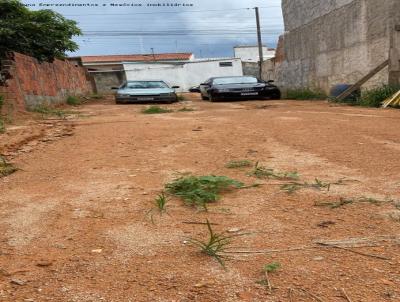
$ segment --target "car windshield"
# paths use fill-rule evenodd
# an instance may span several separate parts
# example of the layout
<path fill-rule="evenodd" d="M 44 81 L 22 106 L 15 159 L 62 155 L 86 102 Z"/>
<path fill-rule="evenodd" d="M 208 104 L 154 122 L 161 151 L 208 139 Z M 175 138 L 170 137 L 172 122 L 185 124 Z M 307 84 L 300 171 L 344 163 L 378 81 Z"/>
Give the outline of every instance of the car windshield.
<path fill-rule="evenodd" d="M 134 82 L 129 82 L 125 84 L 122 88 L 129 89 L 151 89 L 164 88 L 168 88 L 168 86 L 165 82 L 159 81 L 136 81 Z"/>
<path fill-rule="evenodd" d="M 257 78 L 251 77 L 227 77 L 225 78 L 218 78 L 214 79 L 213 83 L 217 85 L 236 84 L 251 84 L 258 83 L 258 82 Z"/>

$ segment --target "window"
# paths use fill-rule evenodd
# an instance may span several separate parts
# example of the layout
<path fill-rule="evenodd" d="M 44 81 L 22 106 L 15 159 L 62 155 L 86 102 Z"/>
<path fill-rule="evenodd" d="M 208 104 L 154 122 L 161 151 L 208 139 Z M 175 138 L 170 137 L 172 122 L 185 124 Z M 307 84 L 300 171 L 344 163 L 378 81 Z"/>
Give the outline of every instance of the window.
<path fill-rule="evenodd" d="M 232 67 L 233 66 L 233 62 L 220 62 L 219 65 L 221 67 Z"/>

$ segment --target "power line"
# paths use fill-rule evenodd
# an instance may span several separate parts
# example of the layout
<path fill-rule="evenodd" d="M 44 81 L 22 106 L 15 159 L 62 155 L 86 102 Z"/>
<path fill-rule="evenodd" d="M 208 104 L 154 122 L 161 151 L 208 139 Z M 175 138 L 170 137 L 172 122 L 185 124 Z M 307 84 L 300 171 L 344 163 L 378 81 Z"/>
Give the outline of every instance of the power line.
<path fill-rule="evenodd" d="M 99 16 L 114 15 L 118 16 L 127 15 L 142 15 L 163 14 L 170 14 L 191 13 L 212 12 L 231 11 L 250 10 L 254 8 L 245 7 L 247 8 L 228 9 L 216 10 L 203 10 L 185 11 L 187 10 L 181 11 L 166 11 L 148 12 L 136 13 L 116 14 L 105 13 L 99 14 L 83 14 L 63 15 L 66 16 Z M 261 8 L 273 8 L 282 7 L 279 5 L 273 5 L 275 6 L 270 6 L 258 7 Z"/>

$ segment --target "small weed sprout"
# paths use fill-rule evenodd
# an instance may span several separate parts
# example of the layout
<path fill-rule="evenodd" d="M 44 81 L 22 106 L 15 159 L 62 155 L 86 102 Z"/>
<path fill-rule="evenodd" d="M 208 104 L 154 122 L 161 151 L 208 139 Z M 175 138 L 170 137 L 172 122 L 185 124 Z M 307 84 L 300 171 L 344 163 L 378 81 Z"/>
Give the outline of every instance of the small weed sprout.
<path fill-rule="evenodd" d="M 264 167 L 259 165 L 258 161 L 254 168 L 254 170 L 249 173 L 250 176 L 254 176 L 257 178 L 261 179 L 266 178 L 270 179 L 287 180 L 297 180 L 299 179 L 299 175 L 297 171 L 291 172 L 278 172 L 273 169 Z"/>
<path fill-rule="evenodd" d="M 196 246 L 200 248 L 201 252 L 216 259 L 221 266 L 225 268 L 225 264 L 224 259 L 226 258 L 223 254 L 226 250 L 227 246 L 231 244 L 231 239 L 236 236 L 225 236 L 224 233 L 216 233 L 214 232 L 208 219 L 207 220 L 207 226 L 209 234 L 209 237 L 207 241 L 204 241 L 196 239 L 190 238 L 189 242 Z"/>
<path fill-rule="evenodd" d="M 243 188 L 245 184 L 225 176 L 218 176 L 210 175 L 208 176 L 183 176 L 173 181 L 165 186 L 167 192 L 183 199 L 186 204 L 199 207 L 207 211 L 207 204 L 218 201 L 222 192 L 227 191 L 233 188 Z"/>
<path fill-rule="evenodd" d="M 151 106 L 147 108 L 142 110 L 142 113 L 145 114 L 158 114 L 169 113 L 173 111 L 168 109 L 167 109 L 157 106 Z"/>
<path fill-rule="evenodd" d="M 167 197 L 163 191 L 161 194 L 159 194 L 155 200 L 155 204 L 160 213 L 162 213 L 166 212 L 166 208 L 168 200 Z"/>
<path fill-rule="evenodd" d="M 248 160 L 233 160 L 235 161 L 231 161 L 226 164 L 225 167 L 229 169 L 235 169 L 239 168 L 250 167 L 252 166 L 252 162 Z"/>
<path fill-rule="evenodd" d="M 273 273 L 277 271 L 281 268 L 281 264 L 277 262 L 273 262 L 273 263 L 268 264 L 263 267 L 263 271 L 265 278 L 257 282 L 257 283 L 268 287 L 269 292 L 272 292 L 273 289 L 272 284 L 269 278 L 269 273 Z"/>
<path fill-rule="evenodd" d="M 281 264 L 277 262 L 273 262 L 273 263 L 268 264 L 264 266 L 263 271 L 266 272 L 271 273 L 275 272 L 281 268 Z"/>

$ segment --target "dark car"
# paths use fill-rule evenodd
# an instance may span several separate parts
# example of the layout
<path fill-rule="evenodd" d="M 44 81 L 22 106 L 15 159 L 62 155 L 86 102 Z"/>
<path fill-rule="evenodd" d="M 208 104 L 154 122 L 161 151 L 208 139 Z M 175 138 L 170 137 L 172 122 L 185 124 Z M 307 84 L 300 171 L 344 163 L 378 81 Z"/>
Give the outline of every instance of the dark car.
<path fill-rule="evenodd" d="M 262 99 L 266 98 L 271 99 L 281 99 L 281 93 L 278 87 L 272 84 L 273 81 L 263 81 L 251 76 L 239 76 L 237 77 L 219 77 L 211 78 L 200 85 L 200 92 L 203 100 L 218 101 L 233 99 Z"/>

